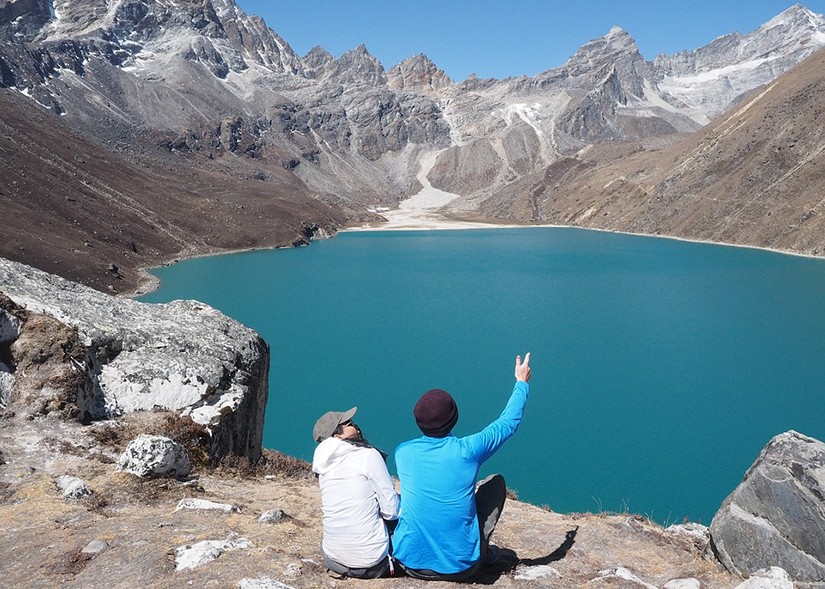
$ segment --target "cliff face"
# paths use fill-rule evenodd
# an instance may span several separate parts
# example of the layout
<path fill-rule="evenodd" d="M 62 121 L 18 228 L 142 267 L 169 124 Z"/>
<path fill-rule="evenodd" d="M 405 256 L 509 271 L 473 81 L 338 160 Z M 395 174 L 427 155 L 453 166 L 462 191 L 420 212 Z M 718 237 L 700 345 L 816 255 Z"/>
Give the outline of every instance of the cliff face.
<path fill-rule="evenodd" d="M 177 301 L 160 306 L 116 298 L 18 263 L 0 259 L 0 287 L 8 298 L 0 312 L 0 359 L 4 376 L 0 384 L 7 406 L 14 407 L 17 400 L 34 396 L 43 399 L 37 410 L 42 416 L 58 409 L 83 421 L 117 417 L 131 412 L 164 409 L 186 416 L 211 431 L 211 457 L 216 460 L 232 452 L 255 461 L 260 457 L 264 414 L 268 392 L 269 348 L 257 333 L 198 301 Z M 40 349 L 38 361 L 32 360 L 31 349 Z"/>

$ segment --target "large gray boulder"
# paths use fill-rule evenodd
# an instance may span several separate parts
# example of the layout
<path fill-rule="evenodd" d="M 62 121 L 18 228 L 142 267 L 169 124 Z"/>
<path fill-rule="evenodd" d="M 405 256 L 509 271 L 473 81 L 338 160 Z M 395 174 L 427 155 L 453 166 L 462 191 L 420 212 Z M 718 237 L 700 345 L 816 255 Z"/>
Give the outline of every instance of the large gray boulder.
<path fill-rule="evenodd" d="M 825 587 L 825 443 L 792 431 L 773 437 L 747 472 L 742 482 L 725 501 L 714 517 L 710 526 L 711 546 L 722 564 L 731 571 L 745 576 L 758 570 L 774 566 L 784 568 L 795 582 Z"/>
<path fill-rule="evenodd" d="M 112 296 L 16 262 L 0 259 L 0 290 L 26 312 L 17 315 L 41 314 L 54 319 L 76 331 L 81 350 L 66 358 L 72 370 L 81 374 L 73 400 L 82 416 L 93 419 L 111 418 L 135 411 L 161 409 L 173 411 L 205 426 L 211 435 L 211 453 L 216 459 L 232 452 L 255 461 L 260 457 L 264 415 L 268 393 L 269 347 L 257 333 L 205 304 L 195 301 L 176 301 L 166 304 L 150 304 Z M 2 336 L 7 340 L 19 333 L 22 341 L 26 334 L 26 324 L 15 325 L 7 312 Z M 10 357 L 4 369 L 14 376 L 14 345 L 2 344 Z"/>

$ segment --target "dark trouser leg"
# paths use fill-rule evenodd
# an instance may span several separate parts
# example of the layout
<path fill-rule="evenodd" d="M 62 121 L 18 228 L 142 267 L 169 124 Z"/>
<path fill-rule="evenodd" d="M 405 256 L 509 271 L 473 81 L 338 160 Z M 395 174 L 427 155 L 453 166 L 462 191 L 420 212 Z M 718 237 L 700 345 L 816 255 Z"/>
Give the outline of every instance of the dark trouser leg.
<path fill-rule="evenodd" d="M 323 559 L 325 564 L 329 570 L 341 575 L 345 578 L 348 577 L 366 579 L 372 579 L 386 576 L 390 573 L 389 556 L 370 568 L 351 568 L 341 564 L 328 557 L 322 550 Z"/>
<path fill-rule="evenodd" d="M 483 561 L 486 555 L 490 537 L 502 512 L 506 496 L 506 485 L 503 476 L 499 474 L 489 476 L 479 483 L 475 495 L 481 542 L 481 560 Z"/>

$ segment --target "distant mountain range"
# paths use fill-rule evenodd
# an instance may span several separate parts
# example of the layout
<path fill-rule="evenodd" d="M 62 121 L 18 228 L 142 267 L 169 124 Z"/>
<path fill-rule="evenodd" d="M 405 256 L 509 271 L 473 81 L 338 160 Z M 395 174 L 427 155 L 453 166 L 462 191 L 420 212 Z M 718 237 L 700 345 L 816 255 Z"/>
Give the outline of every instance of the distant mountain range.
<path fill-rule="evenodd" d="M 810 58 L 825 44 L 825 18 L 797 4 L 750 33 L 724 35 L 703 48 L 646 61 L 630 35 L 618 27 L 582 46 L 565 64 L 532 77 L 453 81 L 423 54 L 386 69 L 362 45 L 336 58 L 318 46 L 302 58 L 258 17 L 248 16 L 231 0 L 0 0 L 0 150 L 5 164 L 0 172 L 0 210 L 5 211 L 0 254 L 106 289 L 134 288 L 138 267 L 184 255 L 240 248 L 302 243 L 314 235 L 377 218 L 374 209 L 393 206 L 422 189 L 417 176 L 423 172 L 434 187 L 457 195 L 445 213 L 466 218 L 577 225 L 761 245 L 818 254 L 825 252 L 825 225 L 818 197 L 823 191 L 820 128 L 823 77 L 822 53 Z"/>

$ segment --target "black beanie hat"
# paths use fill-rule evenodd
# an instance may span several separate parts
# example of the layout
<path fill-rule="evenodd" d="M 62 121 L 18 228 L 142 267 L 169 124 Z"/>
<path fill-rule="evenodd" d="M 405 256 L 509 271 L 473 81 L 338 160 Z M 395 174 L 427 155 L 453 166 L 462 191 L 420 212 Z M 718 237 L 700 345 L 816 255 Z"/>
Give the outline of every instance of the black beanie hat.
<path fill-rule="evenodd" d="M 447 392 L 441 389 L 432 389 L 423 394 L 415 405 L 413 413 L 418 426 L 425 435 L 431 437 L 444 437 L 448 435 L 456 424 L 458 417 L 458 409 L 453 397 Z"/>

